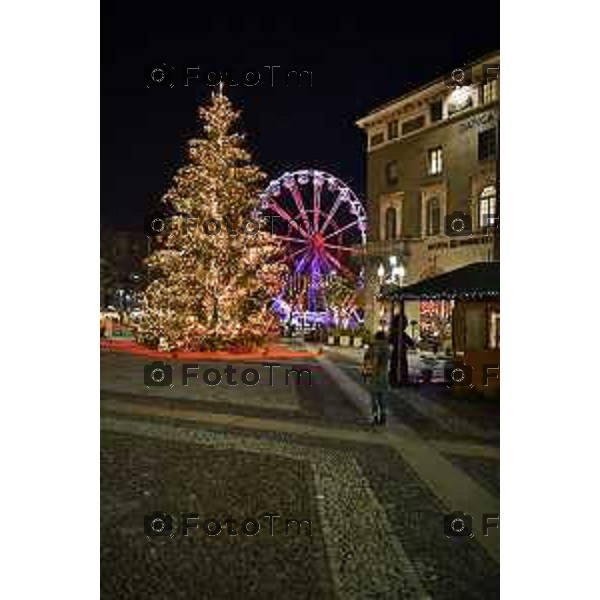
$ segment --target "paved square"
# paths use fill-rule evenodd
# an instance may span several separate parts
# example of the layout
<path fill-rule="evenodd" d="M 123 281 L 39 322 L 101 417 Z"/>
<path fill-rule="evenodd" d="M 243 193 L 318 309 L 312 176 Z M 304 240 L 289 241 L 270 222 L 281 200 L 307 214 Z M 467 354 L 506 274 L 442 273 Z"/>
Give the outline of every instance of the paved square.
<path fill-rule="evenodd" d="M 360 416 L 329 374 L 315 365 L 313 386 L 284 390 L 296 397 L 298 409 L 264 408 L 259 387 L 246 390 L 255 396 L 244 405 L 201 401 L 140 393 L 140 381 L 122 381 L 119 391 L 114 390 L 113 372 L 140 371 L 138 359 L 112 356 L 102 363 L 102 589 L 104 598 L 367 598 L 497 598 L 499 594 L 498 530 L 485 540 L 479 535 L 459 543 L 444 536 L 443 515 L 458 508 L 474 514 L 499 508 L 494 476 L 497 465 L 497 449 L 444 431 L 440 438 L 424 440 L 408 426 L 391 424 L 386 430 L 373 430 Z M 143 530 L 143 516 L 157 510 L 176 513 L 187 511 L 200 514 L 200 529 L 191 529 L 189 537 L 147 538 Z M 258 517 L 268 511 L 277 512 L 283 519 L 310 519 L 312 536 L 285 536 L 284 524 L 269 535 L 268 519 Z M 237 521 L 255 517 L 262 526 L 257 536 L 227 536 L 224 520 L 228 513 Z M 207 537 L 201 529 L 202 521 L 214 516 L 224 524 L 220 536 Z M 435 428 L 423 428 L 429 435 Z"/>
<path fill-rule="evenodd" d="M 187 387 L 182 384 L 182 361 L 165 361 L 173 370 L 173 387 L 146 386 L 144 380 L 144 367 L 152 363 L 149 359 L 125 357 L 117 353 L 105 352 L 101 364 L 102 371 L 109 374 L 103 378 L 102 390 L 118 393 L 129 393 L 133 392 L 142 397 L 223 403 L 268 409 L 299 411 L 298 395 L 296 377 L 292 372 L 286 381 L 285 370 L 293 367 L 287 363 L 281 368 L 267 368 L 261 363 L 236 363 L 216 362 L 211 364 L 199 363 L 200 368 L 195 370 L 196 377 L 189 376 Z M 202 378 L 204 370 L 210 368 L 216 369 L 221 373 L 222 379 L 219 385 L 211 386 L 206 384 Z M 259 379 L 256 385 L 245 385 L 240 377 L 245 369 L 253 369 L 259 373 Z M 229 363 L 236 371 L 231 377 L 238 385 L 228 385 L 224 370 Z M 265 364 L 283 364 L 276 361 L 264 360 Z M 212 382 L 216 376 L 211 372 L 209 377 Z"/>
<path fill-rule="evenodd" d="M 128 589 L 137 596 L 157 598 L 188 597 L 242 597 L 249 589 L 258 597 L 268 597 L 284 587 L 289 598 L 333 597 L 312 481 L 312 472 L 308 463 L 280 456 L 178 444 L 159 439 L 104 432 L 102 438 L 102 586 L 105 597 L 120 597 Z M 142 518 L 155 510 L 177 515 L 182 512 L 199 513 L 200 529 L 192 529 L 186 538 L 176 531 L 174 537 L 145 537 Z M 297 536 L 295 524 L 291 524 L 286 537 L 284 518 L 311 520 L 311 537 L 303 530 Z M 219 519 L 224 527 L 219 535 L 209 538 L 202 529 L 202 522 L 211 518 Z M 262 526 L 254 537 L 242 535 L 241 522 L 247 518 L 256 518 Z M 275 520 L 271 537 L 268 519 L 258 517 L 266 512 L 280 514 L 283 519 Z M 237 520 L 232 529 L 239 535 L 229 536 L 224 522 L 228 514 Z"/>

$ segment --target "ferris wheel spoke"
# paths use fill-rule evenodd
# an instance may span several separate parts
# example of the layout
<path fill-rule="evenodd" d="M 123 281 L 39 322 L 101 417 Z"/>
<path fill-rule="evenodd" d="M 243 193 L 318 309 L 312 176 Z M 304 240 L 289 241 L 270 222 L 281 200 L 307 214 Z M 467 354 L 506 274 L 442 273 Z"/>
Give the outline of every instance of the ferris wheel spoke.
<path fill-rule="evenodd" d="M 291 193 L 297 208 L 303 220 L 304 225 L 309 232 L 310 229 L 308 216 L 305 209 L 303 199 L 299 189 L 295 180 L 295 178 L 286 185 L 286 187 Z"/>
<path fill-rule="evenodd" d="M 337 229 L 323 238 L 325 240 L 346 230 L 355 225 L 359 222 L 359 220 L 355 220 L 341 228 Z"/>
<path fill-rule="evenodd" d="M 338 196 L 334 204 L 325 221 L 325 222 L 319 231 L 322 233 L 325 231 L 331 220 L 337 211 L 341 203 L 341 199 L 339 195 Z"/>
<path fill-rule="evenodd" d="M 324 247 L 332 249 L 336 249 L 341 251 L 345 251 L 349 252 L 354 253 L 356 252 L 354 248 L 343 246 L 333 244 L 325 243 L 324 242 Z"/>
<path fill-rule="evenodd" d="M 277 204 L 275 202 L 271 201 L 269 205 L 272 209 L 276 212 L 307 239 L 309 238 L 309 234 L 297 224 L 297 222 L 291 217 L 287 211 Z"/>
<path fill-rule="evenodd" d="M 330 253 L 324 250 L 323 255 L 324 256 L 326 261 L 330 262 L 341 271 L 346 269 L 342 265 L 337 258 L 336 258 Z"/>
<path fill-rule="evenodd" d="M 354 278 L 352 271 L 345 266 L 341 264 L 339 260 L 334 257 L 331 253 L 325 251 L 324 254 L 325 258 L 336 266 L 339 271 L 344 274 L 351 278 Z"/>
<path fill-rule="evenodd" d="M 289 241 L 295 243 L 301 243 L 306 244 L 306 239 L 294 238 L 285 236 L 277 235 L 273 235 L 274 238 L 283 241 Z"/>
<path fill-rule="evenodd" d="M 313 187 L 314 191 L 313 196 L 314 212 L 313 217 L 314 221 L 314 232 L 319 231 L 320 208 L 321 200 L 321 193 L 323 182 L 322 178 L 318 178 L 314 180 Z"/>
<path fill-rule="evenodd" d="M 301 271 L 304 267 L 309 255 L 307 251 L 305 249 L 305 254 L 303 255 L 295 266 L 295 271 L 297 272 Z"/>
<path fill-rule="evenodd" d="M 289 258 L 292 258 L 297 255 L 303 252 L 305 252 L 308 250 L 307 246 L 296 251 L 289 255 Z"/>

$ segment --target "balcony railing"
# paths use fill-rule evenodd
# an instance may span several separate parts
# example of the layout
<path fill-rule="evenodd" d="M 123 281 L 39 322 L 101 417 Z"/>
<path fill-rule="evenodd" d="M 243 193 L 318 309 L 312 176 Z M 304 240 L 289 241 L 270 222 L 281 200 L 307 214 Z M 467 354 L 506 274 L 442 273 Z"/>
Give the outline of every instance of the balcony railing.
<path fill-rule="evenodd" d="M 368 241 L 365 247 L 365 251 L 367 255 L 392 254 L 406 254 L 409 245 L 411 241 L 406 239 L 404 240 L 397 239 L 393 240 L 374 240 Z"/>

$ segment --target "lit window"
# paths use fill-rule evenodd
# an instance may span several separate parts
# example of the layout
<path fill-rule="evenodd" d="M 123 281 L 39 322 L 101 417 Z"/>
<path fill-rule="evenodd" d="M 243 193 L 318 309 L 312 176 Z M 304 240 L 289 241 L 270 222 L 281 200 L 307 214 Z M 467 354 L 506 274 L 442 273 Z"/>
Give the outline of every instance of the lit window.
<path fill-rule="evenodd" d="M 485 187 L 480 196 L 479 202 L 478 223 L 480 228 L 493 227 L 496 222 L 496 189 L 494 185 Z"/>
<path fill-rule="evenodd" d="M 398 137 L 398 122 L 399 121 L 395 120 L 394 121 L 390 121 L 388 124 L 388 138 L 389 140 L 394 139 Z"/>
<path fill-rule="evenodd" d="M 426 211 L 426 231 L 427 235 L 437 235 L 440 231 L 441 215 L 439 198 L 435 197 L 427 200 Z"/>
<path fill-rule="evenodd" d="M 490 314 L 489 331 L 489 349 L 500 349 L 500 313 L 496 311 L 492 311 Z"/>
<path fill-rule="evenodd" d="M 497 100 L 499 95 L 498 92 L 499 92 L 498 79 L 491 79 L 483 84 L 483 103 L 486 104 L 491 102 Z"/>
<path fill-rule="evenodd" d="M 442 155 L 442 148 L 440 147 L 428 151 L 428 171 L 430 175 L 434 175 L 442 173 L 443 168 Z"/>
<path fill-rule="evenodd" d="M 396 210 L 392 207 L 388 207 L 386 211 L 385 218 L 385 240 L 392 240 L 396 239 Z"/>
<path fill-rule="evenodd" d="M 385 172 L 386 182 L 389 185 L 395 185 L 398 181 L 398 166 L 397 161 L 393 161 L 386 164 L 385 168 Z"/>

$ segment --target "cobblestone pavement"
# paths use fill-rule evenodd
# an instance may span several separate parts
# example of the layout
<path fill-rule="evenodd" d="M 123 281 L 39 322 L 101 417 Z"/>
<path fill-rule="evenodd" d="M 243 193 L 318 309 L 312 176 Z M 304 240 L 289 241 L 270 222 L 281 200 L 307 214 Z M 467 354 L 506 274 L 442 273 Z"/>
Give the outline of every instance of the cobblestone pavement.
<path fill-rule="evenodd" d="M 261 365 L 235 364 L 238 380 L 243 369 L 254 368 L 262 374 L 257 386 L 206 386 L 200 379 L 182 387 L 180 365 L 175 365 L 173 388 L 144 386 L 144 360 L 105 352 L 101 356 L 101 521 L 102 595 L 111 598 L 499 598 L 499 532 L 493 529 L 485 540 L 475 524 L 475 538 L 448 539 L 443 532 L 443 516 L 452 509 L 468 512 L 495 512 L 499 505 L 498 445 L 464 432 L 449 431 L 422 414 L 385 430 L 373 429 L 339 386 L 338 377 L 316 361 L 302 365 L 282 363 L 282 368 L 310 368 L 313 386 L 275 379 L 273 387 L 268 385 L 268 373 Z M 199 513 L 201 523 L 186 537 L 181 535 L 176 517 L 173 537 L 145 537 L 143 516 L 154 511 Z M 311 520 L 311 535 L 285 535 L 285 519 Z M 224 524 L 220 535 L 208 536 L 201 527 L 204 519 L 217 518 Z M 242 520 L 252 518 L 260 522 L 260 531 L 254 537 L 239 531 Z M 224 522 L 227 514 L 237 521 L 238 536 L 228 535 Z M 264 512 L 282 515 L 271 536 Z M 224 363 L 200 366 L 223 369 Z"/>

